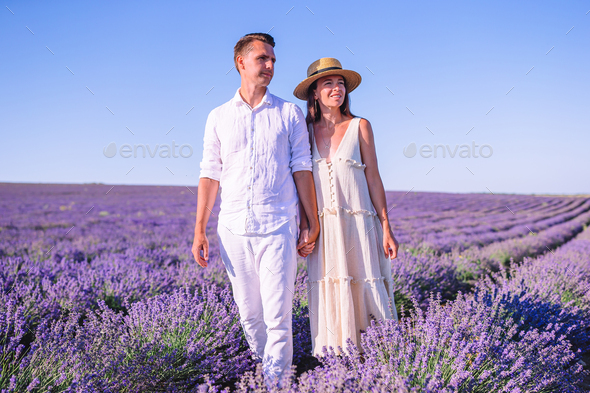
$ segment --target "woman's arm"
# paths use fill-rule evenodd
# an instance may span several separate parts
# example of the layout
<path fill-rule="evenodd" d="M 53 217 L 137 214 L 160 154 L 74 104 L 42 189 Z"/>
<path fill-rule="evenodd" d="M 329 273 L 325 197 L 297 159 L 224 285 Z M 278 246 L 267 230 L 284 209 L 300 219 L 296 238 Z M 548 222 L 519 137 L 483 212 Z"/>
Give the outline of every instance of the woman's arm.
<path fill-rule="evenodd" d="M 379 173 L 373 131 L 370 122 L 365 119 L 361 119 L 359 125 L 360 129 L 359 136 L 361 154 L 363 163 L 366 165 L 365 171 L 370 197 L 374 207 L 378 215 L 382 225 L 384 236 L 383 243 L 385 255 L 393 259 L 397 257 L 398 244 L 392 232 L 388 216 L 386 196 L 382 180 Z"/>

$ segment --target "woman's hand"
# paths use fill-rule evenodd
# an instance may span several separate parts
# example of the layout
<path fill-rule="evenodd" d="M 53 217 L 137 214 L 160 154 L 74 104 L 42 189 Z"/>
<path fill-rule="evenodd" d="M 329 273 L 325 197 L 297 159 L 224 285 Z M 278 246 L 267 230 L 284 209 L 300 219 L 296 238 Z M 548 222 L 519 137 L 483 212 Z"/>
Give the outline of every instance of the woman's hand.
<path fill-rule="evenodd" d="M 396 258 L 398 252 L 399 244 L 395 238 L 390 228 L 386 228 L 383 232 L 384 233 L 383 240 L 383 245 L 385 254 L 388 258 L 392 260 Z"/>
<path fill-rule="evenodd" d="M 309 232 L 310 232 L 309 228 L 305 228 L 300 231 L 299 239 L 297 247 L 298 253 L 301 257 L 306 257 L 312 252 L 316 242 L 309 242 Z"/>
<path fill-rule="evenodd" d="M 298 254 L 302 257 L 304 258 L 308 256 L 313 251 L 315 244 L 316 243 L 309 243 L 309 244 L 298 250 Z"/>

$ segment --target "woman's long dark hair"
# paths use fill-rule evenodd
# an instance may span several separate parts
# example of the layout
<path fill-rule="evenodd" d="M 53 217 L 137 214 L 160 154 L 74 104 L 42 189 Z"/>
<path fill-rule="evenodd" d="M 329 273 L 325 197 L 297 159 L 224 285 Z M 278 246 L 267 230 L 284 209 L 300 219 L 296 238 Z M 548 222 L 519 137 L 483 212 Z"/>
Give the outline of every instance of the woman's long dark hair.
<path fill-rule="evenodd" d="M 307 100 L 307 108 L 306 123 L 309 131 L 309 125 L 316 123 L 321 120 L 321 109 L 314 97 L 314 91 L 317 87 L 317 82 L 319 79 L 312 83 L 308 89 Z M 341 113 L 346 116 L 349 115 L 353 117 L 357 117 L 350 112 L 350 102 L 348 89 L 346 89 L 345 95 L 343 103 L 340 107 Z M 312 140 L 311 130 L 310 133 L 310 144 Z M 343 78 L 346 87 L 346 81 L 344 77 Z"/>

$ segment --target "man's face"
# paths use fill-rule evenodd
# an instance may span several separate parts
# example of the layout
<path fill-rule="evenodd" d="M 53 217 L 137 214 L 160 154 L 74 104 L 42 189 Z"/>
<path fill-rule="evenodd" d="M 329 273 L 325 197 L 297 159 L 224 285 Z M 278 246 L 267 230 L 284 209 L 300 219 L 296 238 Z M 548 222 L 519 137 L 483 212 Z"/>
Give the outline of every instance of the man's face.
<path fill-rule="evenodd" d="M 242 77 L 258 86 L 268 86 L 274 75 L 274 64 L 276 61 L 273 48 L 271 45 L 256 40 L 252 42 L 252 48 L 240 61 L 240 55 L 238 58 L 238 65 L 240 68 L 240 72 Z"/>

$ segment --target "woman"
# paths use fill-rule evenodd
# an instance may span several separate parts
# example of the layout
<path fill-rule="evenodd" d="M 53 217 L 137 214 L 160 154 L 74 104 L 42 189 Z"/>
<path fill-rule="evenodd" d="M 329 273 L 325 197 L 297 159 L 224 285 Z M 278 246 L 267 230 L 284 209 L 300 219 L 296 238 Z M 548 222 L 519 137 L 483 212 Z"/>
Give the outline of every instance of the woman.
<path fill-rule="evenodd" d="M 398 244 L 392 232 L 388 218 L 385 191 L 379 174 L 372 129 L 368 120 L 353 116 L 350 111 L 348 94 L 360 84 L 361 76 L 354 71 L 342 69 L 340 62 L 333 58 L 322 58 L 311 64 L 307 71 L 308 77 L 295 88 L 294 96 L 307 102 L 307 120 L 312 148 L 313 175 L 316 189 L 320 223 L 320 235 L 314 244 L 299 248 L 300 256 L 307 257 L 308 289 L 313 355 L 321 355 L 323 346 L 332 346 L 338 354 L 347 349 L 346 339 L 351 338 L 361 353 L 360 335 L 370 324 L 371 319 L 398 319 L 393 299 L 390 260 L 397 257 Z M 301 213 L 301 238 L 305 239 L 306 216 Z"/>

